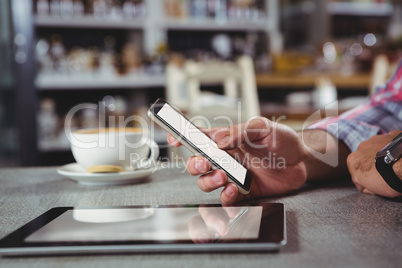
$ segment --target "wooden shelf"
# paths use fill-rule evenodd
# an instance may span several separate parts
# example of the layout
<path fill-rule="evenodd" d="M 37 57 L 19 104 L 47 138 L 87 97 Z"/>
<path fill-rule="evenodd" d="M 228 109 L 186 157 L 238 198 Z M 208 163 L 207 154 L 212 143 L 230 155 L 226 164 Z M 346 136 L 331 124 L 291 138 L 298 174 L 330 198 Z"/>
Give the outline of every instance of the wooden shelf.
<path fill-rule="evenodd" d="M 262 88 L 299 88 L 314 87 L 318 77 L 325 77 L 331 80 L 332 83 L 340 90 L 345 89 L 368 90 L 370 82 L 371 77 L 371 73 L 360 73 L 352 75 L 331 74 L 321 73 L 297 74 L 272 73 L 268 74 L 257 74 L 256 79 L 257 87 Z"/>
<path fill-rule="evenodd" d="M 365 16 L 390 16 L 393 12 L 393 8 L 391 4 L 387 3 L 370 3 L 348 2 L 332 2 L 327 4 L 327 9 L 328 13 L 332 15 L 344 15 Z"/>
<path fill-rule="evenodd" d="M 323 108 L 318 108 L 311 106 L 294 106 L 282 104 L 272 103 L 261 103 L 261 115 L 275 122 L 280 123 L 287 125 L 291 127 L 295 130 L 300 130 L 313 123 L 317 120 L 319 120 L 329 116 L 339 115 L 343 113 L 347 110 L 341 108 L 335 110 Z"/>
<path fill-rule="evenodd" d="M 155 75 L 143 73 L 138 74 L 119 76 L 103 76 L 99 74 L 78 75 L 68 74 L 64 75 L 58 74 L 38 74 L 35 84 L 38 90 L 80 89 L 94 89 L 117 88 L 130 88 L 153 87 L 164 87 L 166 82 L 165 74 L 159 74 Z M 309 87 L 314 87 L 317 79 L 320 76 L 329 78 L 339 90 L 351 89 L 360 90 L 368 90 L 371 77 L 370 73 L 363 73 L 350 76 L 345 76 L 338 74 L 325 74 L 321 73 L 304 75 L 297 75 L 287 74 L 271 73 L 269 74 L 257 74 L 256 79 L 257 87 L 260 89 L 270 88 L 269 89 L 283 88 L 296 89 L 298 88 L 303 89 Z"/>
<path fill-rule="evenodd" d="M 171 18 L 167 18 L 163 21 L 162 21 L 160 26 L 168 30 L 186 30 L 209 31 L 246 31 L 264 31 L 267 29 L 266 20 L 248 21 L 227 20 L 223 21 L 217 21 L 213 19 L 183 19 Z"/>

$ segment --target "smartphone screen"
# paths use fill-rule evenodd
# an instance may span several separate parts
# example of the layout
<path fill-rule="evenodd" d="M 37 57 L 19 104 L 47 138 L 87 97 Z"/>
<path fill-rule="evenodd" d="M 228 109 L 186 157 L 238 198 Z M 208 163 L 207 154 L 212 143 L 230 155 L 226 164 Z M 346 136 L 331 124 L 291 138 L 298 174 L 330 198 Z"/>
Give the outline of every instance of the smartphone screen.
<path fill-rule="evenodd" d="M 193 153 L 200 154 L 206 158 L 216 167 L 224 171 L 230 180 L 240 187 L 239 190 L 243 193 L 248 193 L 250 188 L 251 180 L 250 172 L 227 152 L 218 148 L 217 144 L 198 128 L 188 120 L 184 116 L 165 101 L 159 98 L 150 109 L 150 116 L 166 130 L 176 138 L 184 145 L 190 149 Z"/>

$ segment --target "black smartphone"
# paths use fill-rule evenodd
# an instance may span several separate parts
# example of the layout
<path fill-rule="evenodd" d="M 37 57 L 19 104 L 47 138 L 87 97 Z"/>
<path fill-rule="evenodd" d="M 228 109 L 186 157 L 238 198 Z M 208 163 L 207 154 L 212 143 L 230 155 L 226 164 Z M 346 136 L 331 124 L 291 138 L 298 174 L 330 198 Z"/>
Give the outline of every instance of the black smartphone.
<path fill-rule="evenodd" d="M 158 99 L 151 107 L 148 112 L 149 117 L 174 137 L 196 155 L 201 155 L 210 161 L 213 166 L 222 170 L 227 174 L 228 180 L 236 184 L 240 192 L 244 194 L 248 194 L 250 190 L 251 180 L 251 172 L 247 169 L 227 152 L 218 148 L 217 144 L 198 128 L 193 124 L 171 105 L 162 99 Z"/>

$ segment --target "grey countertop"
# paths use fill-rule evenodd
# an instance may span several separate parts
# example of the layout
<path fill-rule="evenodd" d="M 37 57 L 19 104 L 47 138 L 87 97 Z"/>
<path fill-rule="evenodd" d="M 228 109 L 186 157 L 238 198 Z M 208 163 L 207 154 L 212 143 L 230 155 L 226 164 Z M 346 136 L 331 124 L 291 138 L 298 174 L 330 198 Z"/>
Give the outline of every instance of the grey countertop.
<path fill-rule="evenodd" d="M 0 258 L 0 267 L 158 267 L 294 267 L 402 267 L 402 203 L 378 197 L 359 193 L 350 182 L 331 182 L 325 185 L 308 185 L 296 193 L 285 196 L 266 199 L 267 202 L 283 202 L 286 207 L 288 243 L 279 252 L 269 253 L 240 253 L 152 254 L 138 254 L 86 256 Z M 118 186 L 86 186 L 59 175 L 54 167 L 39 167 L 37 168 L 10 168 L 0 169 L 0 239 L 6 235 L 51 208 L 58 206 L 108 206 L 219 203 L 219 191 L 211 193 L 204 193 L 197 188 L 196 178 L 185 173 L 182 168 L 170 168 L 159 170 L 141 183 Z"/>

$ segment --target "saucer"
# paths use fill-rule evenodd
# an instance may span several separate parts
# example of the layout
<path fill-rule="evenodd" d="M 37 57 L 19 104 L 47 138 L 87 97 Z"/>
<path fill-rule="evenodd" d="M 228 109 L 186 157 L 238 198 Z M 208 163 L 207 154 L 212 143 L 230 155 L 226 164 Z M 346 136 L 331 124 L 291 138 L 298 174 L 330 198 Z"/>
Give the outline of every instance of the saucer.
<path fill-rule="evenodd" d="M 76 163 L 72 163 L 63 166 L 57 169 L 57 173 L 64 176 L 76 181 L 81 184 L 86 185 L 94 186 L 117 185 L 126 184 L 136 182 L 140 182 L 153 173 L 157 168 L 153 167 L 148 169 L 143 169 L 132 171 L 126 171 L 115 173 L 89 173 L 84 170 L 81 166 Z"/>

